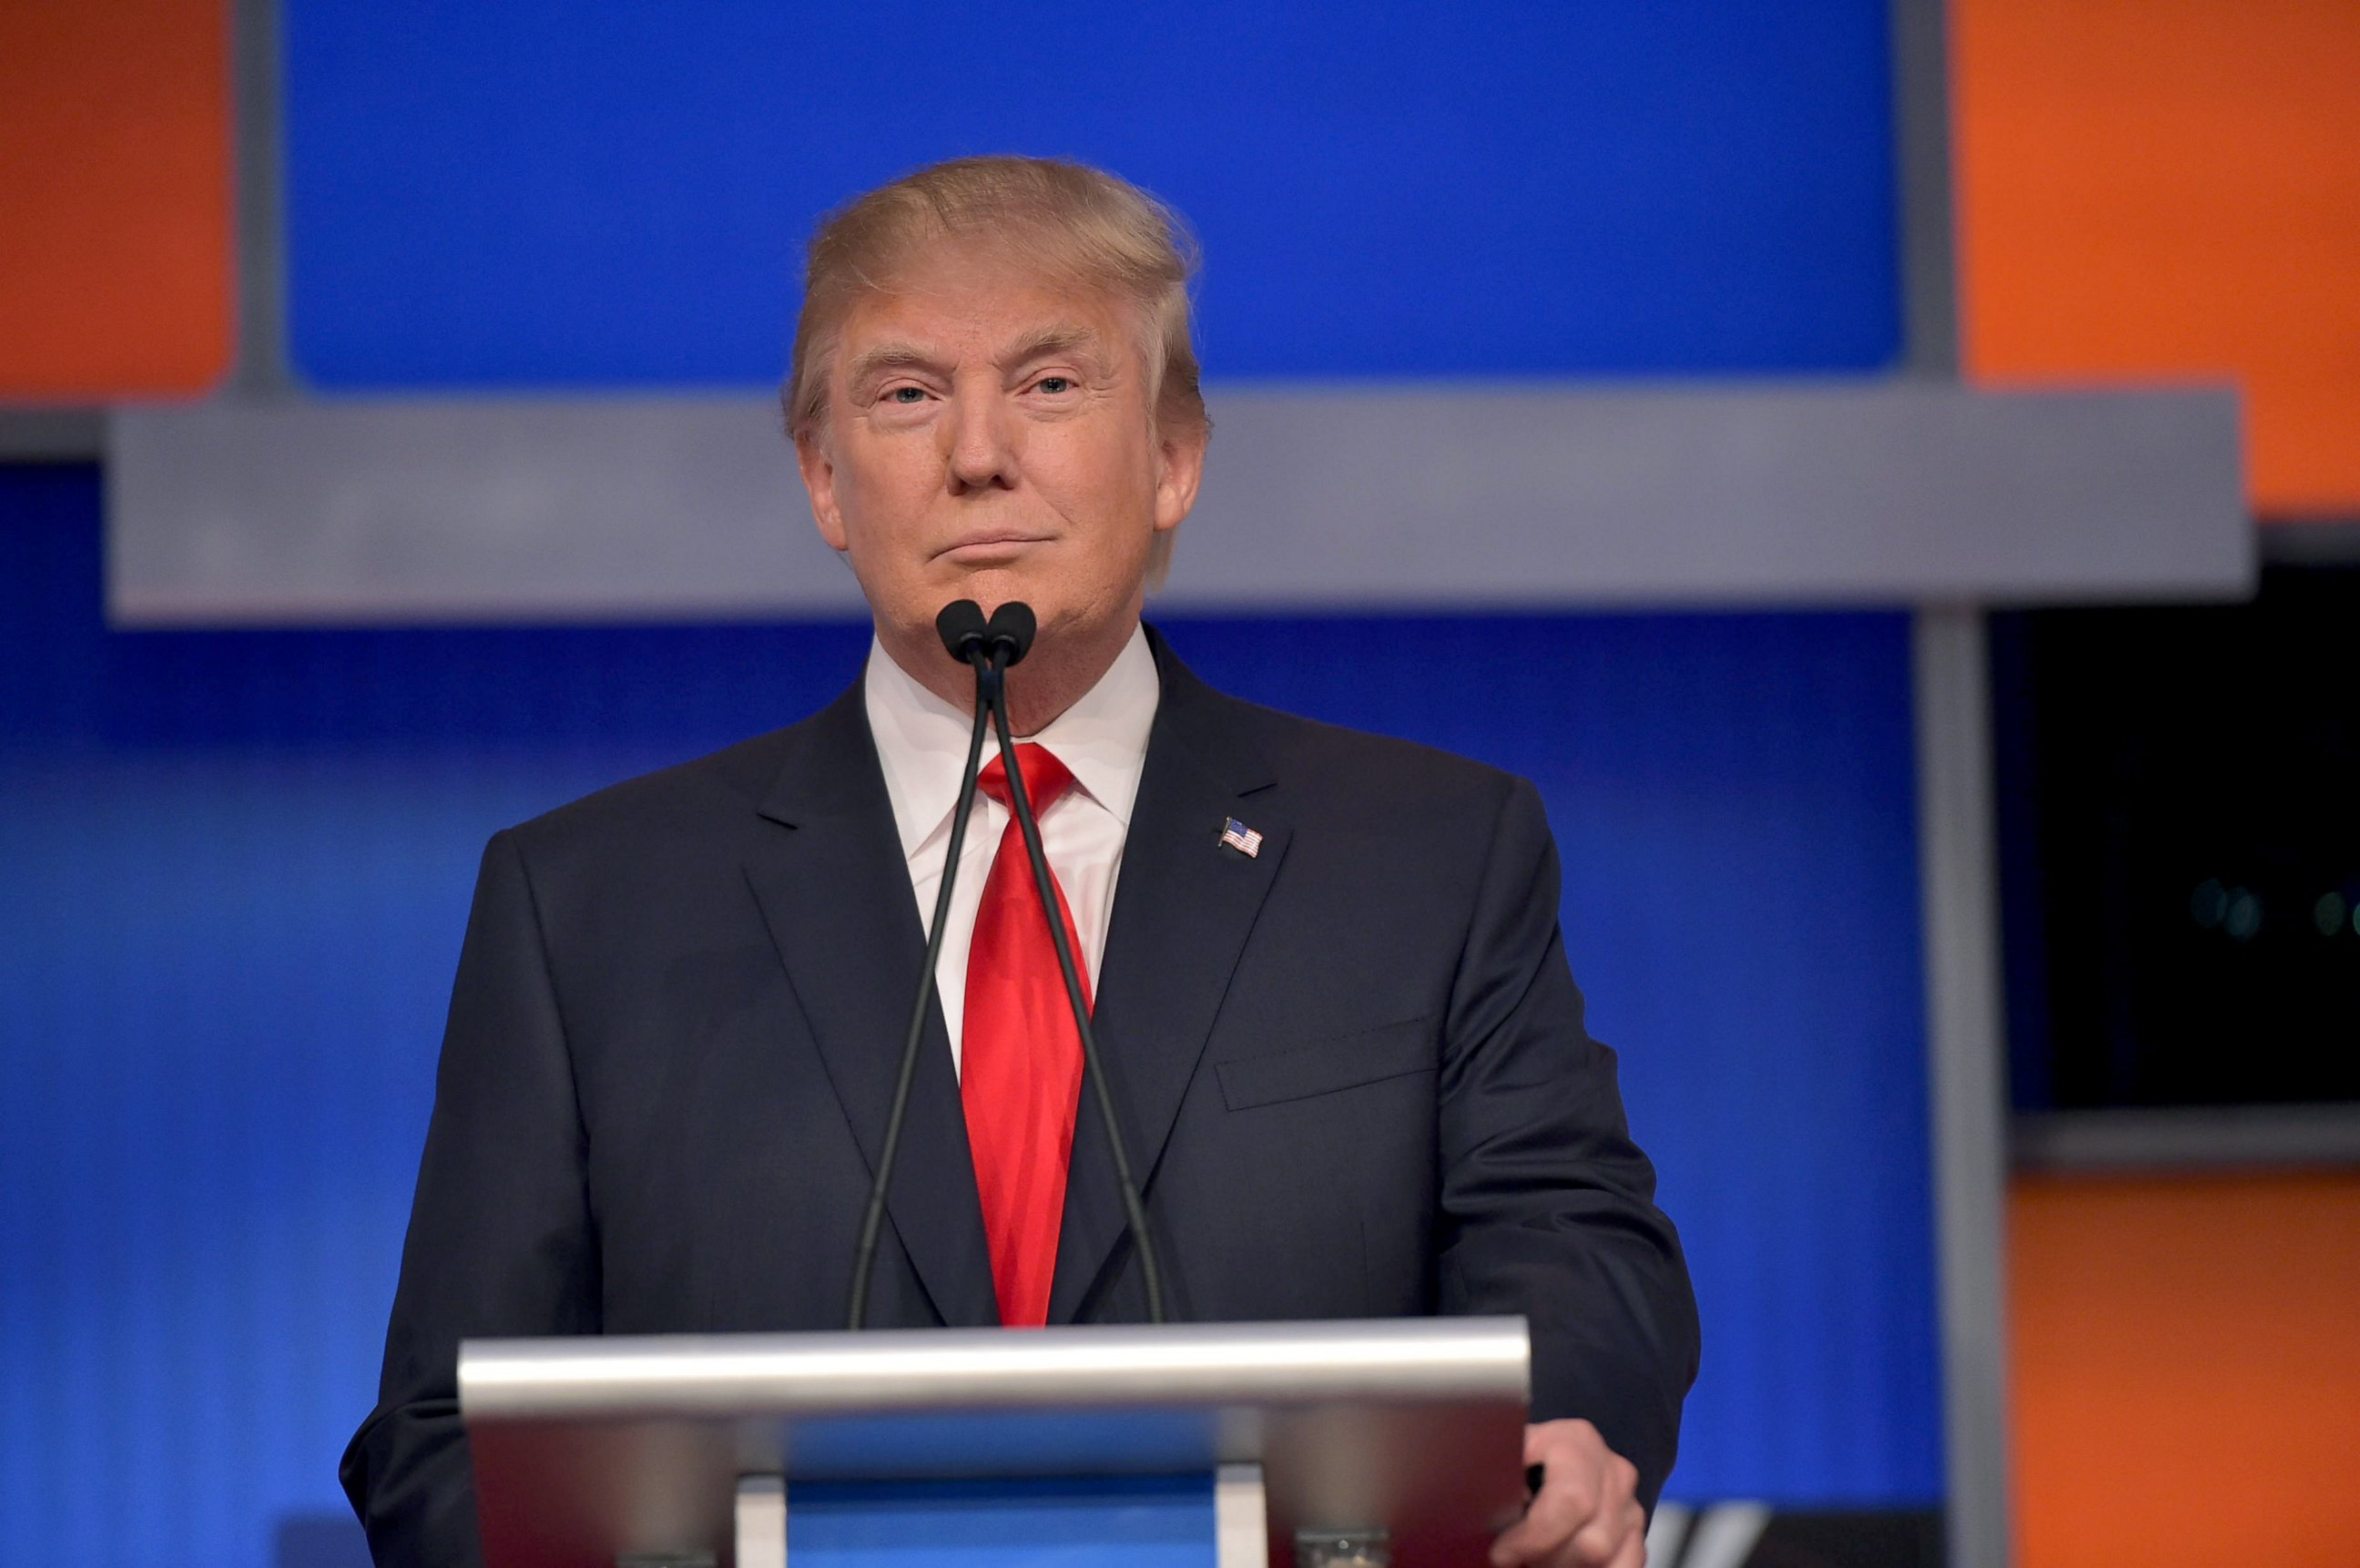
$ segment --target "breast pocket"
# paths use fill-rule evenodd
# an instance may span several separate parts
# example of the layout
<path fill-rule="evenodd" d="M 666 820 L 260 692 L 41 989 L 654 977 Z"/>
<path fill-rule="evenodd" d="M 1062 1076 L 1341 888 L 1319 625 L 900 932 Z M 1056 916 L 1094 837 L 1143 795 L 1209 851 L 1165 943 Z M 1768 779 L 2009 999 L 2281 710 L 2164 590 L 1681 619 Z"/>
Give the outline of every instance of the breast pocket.
<path fill-rule="evenodd" d="M 1437 1069 L 1437 1046 L 1434 1036 L 1437 1015 L 1429 1014 L 1327 1039 L 1293 1050 L 1220 1062 L 1216 1067 L 1224 1101 L 1231 1112 L 1320 1095 Z"/>

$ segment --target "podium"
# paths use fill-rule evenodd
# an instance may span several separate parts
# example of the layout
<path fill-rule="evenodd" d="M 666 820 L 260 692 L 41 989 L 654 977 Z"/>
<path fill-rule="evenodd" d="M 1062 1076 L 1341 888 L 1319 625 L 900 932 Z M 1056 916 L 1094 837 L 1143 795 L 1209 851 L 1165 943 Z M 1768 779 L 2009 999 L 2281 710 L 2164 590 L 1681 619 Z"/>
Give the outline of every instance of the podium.
<path fill-rule="evenodd" d="M 1378 1568 L 1480 1563 L 1491 1536 L 1520 1512 L 1530 1343 L 1521 1317 L 1353 1321 L 469 1341 L 460 1350 L 459 1401 L 470 1439 L 487 1568 L 919 1568 L 923 1564 L 1133 1563 L 1162 1568 Z"/>

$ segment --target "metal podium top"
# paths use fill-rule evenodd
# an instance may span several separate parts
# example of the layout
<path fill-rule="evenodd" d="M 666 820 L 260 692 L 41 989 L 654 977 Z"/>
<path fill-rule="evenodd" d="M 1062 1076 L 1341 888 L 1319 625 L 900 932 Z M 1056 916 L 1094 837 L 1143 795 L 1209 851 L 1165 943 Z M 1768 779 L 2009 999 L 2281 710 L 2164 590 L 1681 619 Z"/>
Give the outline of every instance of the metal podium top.
<path fill-rule="evenodd" d="M 1273 1543 L 1302 1529 L 1390 1528 L 1407 1564 L 1429 1558 L 1415 1543 L 1477 1547 L 1522 1506 L 1522 1431 L 1529 1383 L 1529 1339 L 1522 1318 L 1445 1318 L 1351 1321 L 554 1339 L 468 1342 L 461 1347 L 458 1391 L 475 1462 L 487 1562 L 612 1565 L 619 1555 L 708 1552 L 726 1563 L 738 1477 L 771 1473 L 795 1480 L 1044 1476 L 1205 1472 L 1228 1463 L 1262 1466 Z"/>
<path fill-rule="evenodd" d="M 1526 1400 L 1529 1342 L 1522 1318 L 1442 1318 L 1393 1321 L 1069 1327 L 1017 1332 L 997 1329 L 698 1336 L 585 1337 L 468 1342 L 461 1349 L 458 1377 L 462 1410 L 467 1420 L 818 1415 L 886 1411 L 1380 1401 Z"/>

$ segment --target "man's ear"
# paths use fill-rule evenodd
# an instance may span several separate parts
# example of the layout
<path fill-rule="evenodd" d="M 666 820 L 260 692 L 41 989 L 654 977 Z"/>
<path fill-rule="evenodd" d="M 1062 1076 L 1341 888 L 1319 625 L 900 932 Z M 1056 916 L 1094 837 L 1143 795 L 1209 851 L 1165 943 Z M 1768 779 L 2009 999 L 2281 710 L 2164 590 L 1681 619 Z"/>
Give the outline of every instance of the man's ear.
<path fill-rule="evenodd" d="M 825 542 L 840 554 L 848 549 L 848 540 L 835 490 L 834 463 L 828 453 L 825 432 L 814 423 L 807 422 L 793 436 L 798 466 L 808 495 L 814 521 Z"/>
<path fill-rule="evenodd" d="M 1176 528 L 1193 508 L 1201 482 L 1210 431 L 1203 423 L 1192 422 L 1185 425 L 1167 425 L 1158 432 L 1157 478 L 1153 523 L 1159 532 Z"/>

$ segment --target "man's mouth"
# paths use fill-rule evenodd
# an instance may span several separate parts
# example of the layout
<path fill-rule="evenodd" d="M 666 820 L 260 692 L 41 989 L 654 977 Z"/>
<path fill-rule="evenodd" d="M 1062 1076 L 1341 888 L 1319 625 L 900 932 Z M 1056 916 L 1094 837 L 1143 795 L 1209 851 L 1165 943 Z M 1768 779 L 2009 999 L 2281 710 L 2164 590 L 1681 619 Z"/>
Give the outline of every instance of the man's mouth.
<path fill-rule="evenodd" d="M 966 564 L 1015 554 L 1028 546 L 1049 543 L 1048 536 L 1023 529 L 999 528 L 980 530 L 963 534 L 938 554 L 939 558 Z"/>

